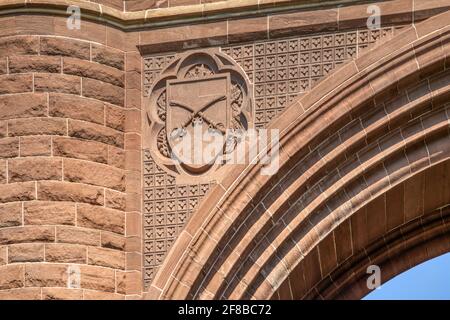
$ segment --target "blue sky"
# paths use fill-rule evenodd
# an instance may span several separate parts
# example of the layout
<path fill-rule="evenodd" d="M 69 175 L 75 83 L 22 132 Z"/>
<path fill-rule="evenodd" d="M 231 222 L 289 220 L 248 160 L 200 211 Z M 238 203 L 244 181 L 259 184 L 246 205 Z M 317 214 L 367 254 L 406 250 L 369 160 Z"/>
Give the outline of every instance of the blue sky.
<path fill-rule="evenodd" d="M 389 300 L 393 299 L 406 300 L 422 299 L 445 300 L 450 300 L 450 252 L 423 263 L 395 277 L 382 285 L 381 288 L 375 290 L 362 299 L 367 300 L 377 300 L 384 299 Z"/>

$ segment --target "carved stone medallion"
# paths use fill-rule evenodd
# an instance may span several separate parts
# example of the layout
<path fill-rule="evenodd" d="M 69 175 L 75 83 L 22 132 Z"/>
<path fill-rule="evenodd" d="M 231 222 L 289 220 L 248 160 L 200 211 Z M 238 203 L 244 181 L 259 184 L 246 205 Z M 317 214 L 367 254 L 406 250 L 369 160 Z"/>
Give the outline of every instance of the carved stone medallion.
<path fill-rule="evenodd" d="M 176 176 L 178 180 L 187 180 L 193 176 L 205 181 L 218 178 L 219 171 L 223 166 L 223 162 L 217 160 L 221 155 L 233 152 L 239 139 L 235 132 L 244 132 L 253 125 L 252 88 L 245 73 L 231 58 L 217 50 L 191 51 L 177 56 L 163 71 L 150 90 L 147 111 L 149 127 L 146 140 L 149 145 L 154 160 L 167 172 Z"/>

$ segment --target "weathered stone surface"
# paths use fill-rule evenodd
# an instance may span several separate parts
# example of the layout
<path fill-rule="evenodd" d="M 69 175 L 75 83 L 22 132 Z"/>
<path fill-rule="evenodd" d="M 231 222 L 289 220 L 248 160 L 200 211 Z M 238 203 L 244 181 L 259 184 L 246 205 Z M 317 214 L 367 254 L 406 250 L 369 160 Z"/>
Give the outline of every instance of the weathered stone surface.
<path fill-rule="evenodd" d="M 125 169 L 125 158 L 126 154 L 125 150 L 111 146 L 109 146 L 108 149 L 108 164 L 121 169 Z"/>
<path fill-rule="evenodd" d="M 108 267 L 116 269 L 125 269 L 125 255 L 123 252 L 111 249 L 99 248 L 90 247 L 88 250 L 88 264 L 101 266 Z"/>
<path fill-rule="evenodd" d="M 20 138 L 20 157 L 35 156 L 51 156 L 51 148 L 52 142 L 51 137 L 47 136 L 26 136 Z"/>
<path fill-rule="evenodd" d="M 17 138 L 2 138 L 4 139 L 0 139 L 0 158 L 8 158 L 17 157 L 19 154 L 19 139 Z"/>
<path fill-rule="evenodd" d="M 12 203 L 0 204 L 0 228 L 7 227 L 17 226 L 22 224 L 22 204 L 19 202 L 16 202 Z"/>
<path fill-rule="evenodd" d="M 81 285 L 83 288 L 101 291 L 111 292 L 115 291 L 115 270 L 100 267 L 90 266 L 81 266 Z"/>
<path fill-rule="evenodd" d="M 47 98 L 45 94 L 38 94 L 29 93 L 25 94 L 20 94 L 8 95 L 0 96 L 0 119 L 10 119 L 19 118 L 34 117 L 47 116 Z M 15 108 L 11 108 L 12 105 Z"/>
<path fill-rule="evenodd" d="M 23 213 L 24 225 L 74 225 L 75 223 L 76 207 L 75 203 L 69 202 L 58 202 L 36 201 L 30 202 L 25 202 L 23 208 L 24 212 Z"/>
<path fill-rule="evenodd" d="M 47 262 L 70 263 L 79 263 L 83 264 L 86 263 L 87 258 L 86 250 L 86 246 L 81 245 L 69 244 L 61 244 L 46 244 L 45 249 L 45 259 Z"/>
<path fill-rule="evenodd" d="M 102 247 L 120 250 L 124 250 L 125 248 L 125 237 L 113 233 L 105 232 L 101 232 L 101 243 Z"/>
<path fill-rule="evenodd" d="M 84 160 L 88 160 L 103 163 L 107 163 L 108 159 L 108 146 L 102 143 L 71 138 L 55 137 L 53 140 L 53 153 L 55 156 L 59 156 L 72 158 L 76 158 Z"/>
<path fill-rule="evenodd" d="M 39 51 L 39 38 L 35 36 L 11 36 L 13 37 L 0 38 L 0 56 L 7 56 L 29 54 L 37 54 Z"/>
<path fill-rule="evenodd" d="M 116 107 L 110 105 L 106 105 L 105 114 L 105 119 L 106 125 L 117 130 L 124 131 L 125 118 L 125 114 L 124 109 Z"/>
<path fill-rule="evenodd" d="M 104 201 L 103 193 L 103 189 L 97 187 L 81 184 L 64 182 L 42 181 L 37 183 L 37 196 L 39 200 L 62 201 L 83 202 L 100 205 L 103 205 Z"/>
<path fill-rule="evenodd" d="M 39 288 L 19 288 L 15 289 L 0 291 L 0 300 L 40 300 L 41 298 L 41 289 Z"/>
<path fill-rule="evenodd" d="M 106 191 L 105 189 L 105 206 L 110 208 L 122 210 L 125 210 L 126 201 L 125 198 L 125 194 L 123 193 L 112 190 L 107 189 Z"/>
<path fill-rule="evenodd" d="M 57 55 L 75 57 L 80 59 L 84 59 L 89 60 L 90 56 L 90 43 L 88 42 L 74 40 L 66 38 L 41 37 L 40 42 L 40 50 L 41 54 L 50 55 Z"/>
<path fill-rule="evenodd" d="M 92 46 L 92 60 L 96 62 L 111 66 L 121 70 L 123 70 L 124 66 L 124 55 L 122 51 L 112 48 L 100 45 L 94 44 Z"/>
<path fill-rule="evenodd" d="M 56 231 L 57 242 L 89 245 L 98 246 L 101 244 L 100 235 L 100 231 L 75 227 L 57 226 Z"/>
<path fill-rule="evenodd" d="M 40 92 L 48 92 L 65 93 L 79 95 L 81 92 L 81 81 L 80 77 L 73 76 L 69 75 L 59 74 L 35 74 L 34 79 L 34 87 L 35 91 Z"/>
<path fill-rule="evenodd" d="M 69 120 L 69 136 L 88 140 L 92 140 L 102 142 L 108 144 L 114 145 L 119 147 L 123 147 L 123 134 L 120 132 L 110 128 L 90 123 L 74 120 Z"/>
<path fill-rule="evenodd" d="M 105 119 L 103 103 L 94 100 L 63 94 L 49 94 L 49 115 L 55 117 L 59 117 L 77 119 L 96 123 L 103 124 Z"/>
<path fill-rule="evenodd" d="M 3 244 L 19 243 L 30 242 L 53 242 L 55 239 L 55 228 L 50 226 L 26 226 L 24 227 L 15 227 L 0 229 L 0 243 Z"/>
<path fill-rule="evenodd" d="M 120 87 L 124 87 L 124 73 L 118 69 L 100 64 L 82 60 L 74 58 L 63 58 L 63 71 L 65 74 L 69 74 L 78 76 L 86 78 L 90 78 L 98 80 L 103 82 L 112 84 Z"/>
<path fill-rule="evenodd" d="M 67 135 L 67 121 L 64 119 L 42 118 L 29 118 L 27 119 L 20 119 L 10 120 L 8 123 L 8 131 L 10 136 L 42 135 Z"/>
<path fill-rule="evenodd" d="M 16 73 L 39 72 L 57 73 L 61 72 L 61 58 L 56 57 L 42 56 L 17 56 L 9 58 L 9 69 L 10 73 Z"/>
<path fill-rule="evenodd" d="M 8 265 L 6 266 L 0 266 L 0 290 L 15 288 L 24 287 L 24 265 Z"/>
<path fill-rule="evenodd" d="M 62 160 L 45 157 L 46 158 L 36 157 L 31 158 L 19 159 L 10 160 L 8 164 L 8 176 L 9 182 L 21 182 L 39 180 L 62 180 Z"/>
<path fill-rule="evenodd" d="M 82 300 L 83 298 L 83 290 L 79 289 L 57 288 L 43 288 L 42 291 L 42 299 L 45 300 Z"/>
<path fill-rule="evenodd" d="M 83 92 L 83 96 L 92 98 L 111 103 L 120 106 L 124 106 L 124 89 L 120 87 L 107 83 L 97 80 L 87 78 L 83 78 L 83 86 L 82 90 Z"/>
<path fill-rule="evenodd" d="M 68 270 L 66 265 L 51 264 L 25 264 L 25 286 L 32 287 L 67 287 Z"/>
<path fill-rule="evenodd" d="M 14 75 L 0 75 L 0 94 L 5 94 L 20 93 L 29 92 L 33 91 L 33 78 L 31 74 L 16 74 Z"/>
<path fill-rule="evenodd" d="M 124 171 L 110 166 L 105 165 L 82 160 L 68 159 L 64 159 L 64 180 L 67 181 L 77 182 L 96 185 L 118 190 L 119 191 L 125 191 L 125 176 Z"/>
<path fill-rule="evenodd" d="M 116 273 L 117 291 L 119 293 L 131 295 L 129 294 L 140 294 L 141 290 L 142 290 L 141 285 L 140 273 L 139 272 L 131 271 L 119 271 Z"/>
<path fill-rule="evenodd" d="M 13 183 L 5 185 L 0 185 L 0 202 L 8 202 L 20 201 L 35 200 L 35 182 L 24 182 L 22 183 Z"/>
<path fill-rule="evenodd" d="M 14 244 L 9 246 L 8 251 L 8 259 L 9 263 L 28 262 L 39 262 L 44 261 L 44 244 L 40 243 L 34 243 L 32 244 Z"/>
<path fill-rule="evenodd" d="M 125 228 L 125 215 L 122 211 L 84 204 L 79 204 L 77 207 L 77 224 L 80 226 L 108 231 L 115 232 L 115 233 L 124 234 Z"/>

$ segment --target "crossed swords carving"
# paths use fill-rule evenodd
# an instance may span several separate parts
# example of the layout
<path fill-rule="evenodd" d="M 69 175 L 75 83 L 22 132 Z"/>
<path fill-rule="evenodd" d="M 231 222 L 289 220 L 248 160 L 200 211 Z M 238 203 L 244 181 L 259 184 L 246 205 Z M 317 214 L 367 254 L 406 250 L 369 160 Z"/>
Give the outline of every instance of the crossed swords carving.
<path fill-rule="evenodd" d="M 181 127 L 175 129 L 174 131 L 178 132 L 179 135 L 184 135 L 185 129 L 191 122 L 196 121 L 195 119 L 199 117 L 209 125 L 209 127 L 215 129 L 219 131 L 223 134 L 225 134 L 225 129 L 222 123 L 217 123 L 208 117 L 204 112 L 210 107 L 214 104 L 218 102 L 226 99 L 226 95 L 222 95 L 216 97 L 212 100 L 204 104 L 198 111 L 194 111 L 191 107 L 187 105 L 182 102 L 176 101 L 170 101 L 169 106 L 178 106 L 190 112 L 190 116 L 185 122 L 181 124 Z"/>

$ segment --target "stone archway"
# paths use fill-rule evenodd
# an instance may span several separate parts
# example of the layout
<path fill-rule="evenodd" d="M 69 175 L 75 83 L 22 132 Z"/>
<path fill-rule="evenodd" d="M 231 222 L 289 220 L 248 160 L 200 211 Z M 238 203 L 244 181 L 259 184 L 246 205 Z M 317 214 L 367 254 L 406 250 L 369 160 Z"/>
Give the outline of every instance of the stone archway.
<path fill-rule="evenodd" d="M 149 298 L 251 298 L 266 299 L 276 295 L 284 295 L 290 277 L 303 268 L 303 288 L 292 298 L 343 297 L 358 297 L 357 289 L 347 289 L 348 274 L 359 276 L 363 265 L 332 261 L 326 241 L 344 228 L 347 222 L 362 216 L 375 220 L 380 213 L 380 203 L 384 202 L 385 222 L 372 224 L 368 229 L 370 236 L 358 249 L 362 252 L 372 249 L 380 262 L 386 261 L 382 249 L 373 250 L 382 242 L 389 248 L 401 247 L 411 251 L 416 236 L 429 243 L 448 230 L 442 207 L 449 203 L 449 184 L 447 160 L 450 154 L 449 123 L 450 110 L 448 106 L 450 85 L 449 54 L 450 28 L 447 23 L 450 13 L 444 13 L 412 27 L 331 74 L 308 94 L 302 97 L 271 124 L 269 128 L 283 128 L 281 134 L 280 171 L 272 177 L 260 176 L 261 165 L 235 166 L 220 184 L 213 189 L 180 235 L 159 271 L 148 294 Z M 398 190 L 423 176 L 433 179 L 423 198 L 423 210 L 402 215 L 391 214 L 402 203 L 395 200 Z M 416 222 L 424 228 L 423 233 L 411 231 L 411 241 L 404 239 L 397 244 L 396 230 L 409 230 Z M 437 214 L 443 221 L 437 226 L 427 219 Z M 335 277 L 344 273 L 342 283 L 336 285 Z M 400 270 L 400 266 L 394 264 L 392 268 Z M 397 252 L 393 248 L 387 255 Z M 403 206 L 414 204 L 403 202 Z"/>

